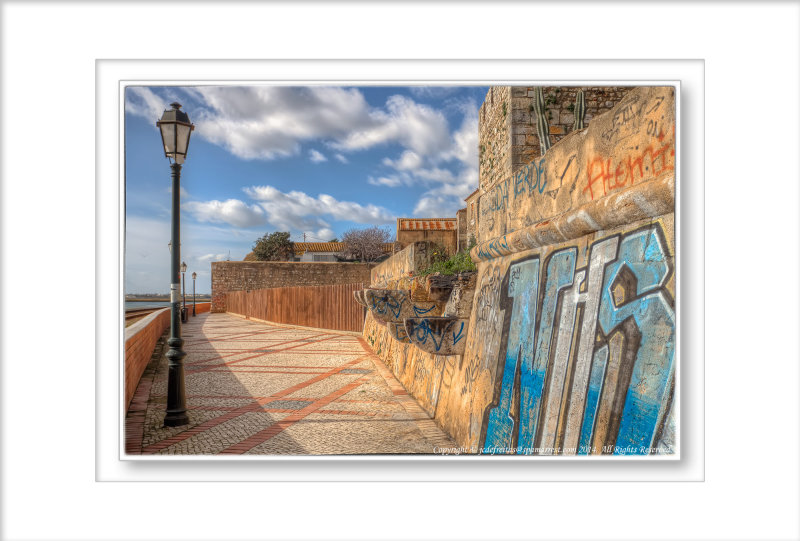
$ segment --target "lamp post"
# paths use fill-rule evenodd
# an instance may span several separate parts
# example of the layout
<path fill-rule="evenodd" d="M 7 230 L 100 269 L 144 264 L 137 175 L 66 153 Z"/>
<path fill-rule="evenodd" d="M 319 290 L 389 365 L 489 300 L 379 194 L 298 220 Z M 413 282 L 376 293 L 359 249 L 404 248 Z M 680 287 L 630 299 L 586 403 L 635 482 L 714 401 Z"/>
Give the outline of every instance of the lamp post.
<path fill-rule="evenodd" d="M 181 277 L 182 289 L 182 300 L 181 321 L 186 323 L 187 319 L 185 293 L 185 275 L 187 268 L 186 262 L 182 262 L 180 267 L 182 278 Z"/>
<path fill-rule="evenodd" d="M 193 283 L 193 317 L 196 316 L 196 279 L 197 273 L 193 271 L 192 275 Z"/>
<path fill-rule="evenodd" d="M 165 111 L 156 125 L 160 130 L 165 155 L 170 161 L 172 184 L 171 253 L 170 297 L 171 309 L 169 349 L 166 355 L 168 359 L 168 382 L 166 414 L 163 425 L 172 427 L 186 425 L 189 421 L 186 408 L 183 359 L 187 355 L 182 349 L 181 329 L 179 295 L 180 227 L 180 175 L 181 167 L 186 157 L 191 132 L 194 128 L 185 112 L 180 110 L 181 105 L 176 102 L 170 104 L 172 109 Z"/>

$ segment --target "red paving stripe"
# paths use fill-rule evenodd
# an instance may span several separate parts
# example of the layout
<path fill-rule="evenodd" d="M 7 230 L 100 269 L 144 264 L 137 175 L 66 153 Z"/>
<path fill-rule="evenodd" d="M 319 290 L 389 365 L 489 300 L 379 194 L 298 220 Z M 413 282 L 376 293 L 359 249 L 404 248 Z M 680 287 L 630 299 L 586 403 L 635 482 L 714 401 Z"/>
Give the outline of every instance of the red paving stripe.
<path fill-rule="evenodd" d="M 329 365 L 325 366 L 317 366 L 295 365 L 273 364 L 257 364 L 253 365 L 237 365 L 237 367 L 247 367 L 270 368 L 297 369 L 309 370 L 314 369 L 325 370 L 329 370 L 338 366 Z"/>
<path fill-rule="evenodd" d="M 268 351 L 260 351 L 256 354 L 244 358 L 212 365 L 208 366 L 195 366 L 208 363 L 217 359 L 208 359 L 187 364 L 193 366 L 193 368 L 187 370 L 188 373 L 198 373 L 206 371 L 219 366 L 225 366 L 272 354 L 284 350 L 270 350 Z M 249 349 L 237 354 L 239 355 L 248 353 L 260 348 L 251 348 Z M 297 340 L 293 340 L 291 341 L 285 341 L 275 345 L 283 345 L 298 341 Z M 300 346 L 291 346 L 289 349 Z M 227 355 L 224 357 L 233 356 L 231 355 Z"/>
<path fill-rule="evenodd" d="M 361 358 L 344 364 L 328 372 L 295 385 L 265 398 L 260 398 L 248 404 L 223 415 L 207 421 L 165 439 L 142 448 L 142 453 L 154 453 L 212 428 L 231 419 L 252 411 L 256 411 L 263 405 L 286 396 L 322 380 L 360 362 Z"/>
<path fill-rule="evenodd" d="M 279 331 L 276 329 L 269 329 L 265 330 L 262 330 L 250 332 L 241 332 L 229 333 L 228 337 L 212 338 L 207 338 L 203 340 L 198 340 L 190 344 L 187 340 L 184 345 L 195 345 L 205 343 L 225 341 L 241 339 L 245 339 L 251 336 L 256 336 L 269 334 L 277 332 Z"/>
<path fill-rule="evenodd" d="M 259 406 L 259 402 L 254 402 L 200 424 L 177 434 L 143 448 L 141 453 L 146 454 L 153 453 L 185 440 L 197 434 L 201 433 L 227 421 L 250 411 L 256 410 Z"/>
<path fill-rule="evenodd" d="M 206 399 L 219 399 L 242 400 L 263 400 L 274 397 L 256 397 L 249 395 L 191 395 L 187 394 L 186 399 L 195 399 L 199 400 Z M 386 404 L 398 404 L 396 400 L 366 399 L 357 400 L 355 399 L 338 399 L 337 402 L 344 403 L 363 403 Z M 319 398 L 317 397 L 292 397 L 292 400 L 313 402 Z M 165 395 L 159 395 L 164 399 Z"/>
<path fill-rule="evenodd" d="M 258 354 L 240 359 L 226 362 L 221 365 L 213 365 L 210 367 L 200 367 L 186 372 L 194 375 L 195 374 L 213 370 L 220 366 L 229 366 L 243 362 L 254 358 L 280 353 L 287 350 L 302 347 L 308 345 L 308 342 L 282 349 L 274 350 L 270 350 L 266 352 L 259 352 Z M 299 339 L 283 342 L 286 344 L 303 340 L 308 340 L 306 339 Z M 318 343 L 326 340 L 330 338 L 323 338 L 312 343 Z"/>
<path fill-rule="evenodd" d="M 352 382 L 307 406 L 286 418 L 255 434 L 221 451 L 219 454 L 242 454 L 265 442 L 317 410 L 356 388 L 361 385 L 366 381 L 367 377 L 362 377 Z M 327 413 L 323 411 L 317 413 Z"/>
<path fill-rule="evenodd" d="M 313 413 L 325 414 L 344 415 L 367 416 L 375 416 L 378 414 L 389 416 L 386 412 L 347 410 L 320 410 Z M 187 409 L 201 411 L 232 411 L 238 408 L 231 406 L 192 406 Z M 257 413 L 261 412 L 266 413 L 297 413 L 298 409 L 268 408 L 263 407 L 253 411 Z"/>
<path fill-rule="evenodd" d="M 288 371 L 264 370 L 242 370 L 237 367 L 232 368 L 212 369 L 191 372 L 193 373 L 204 372 L 211 372 L 242 373 L 249 373 L 272 374 L 270 373 L 279 374 L 320 374 L 324 372 L 317 372 Z"/>

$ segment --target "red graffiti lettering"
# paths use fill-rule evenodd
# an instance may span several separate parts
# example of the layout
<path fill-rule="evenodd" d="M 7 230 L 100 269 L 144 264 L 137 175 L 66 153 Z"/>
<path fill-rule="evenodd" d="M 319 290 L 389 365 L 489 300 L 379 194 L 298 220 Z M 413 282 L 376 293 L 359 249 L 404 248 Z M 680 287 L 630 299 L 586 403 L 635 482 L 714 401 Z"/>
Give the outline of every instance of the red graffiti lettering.
<path fill-rule="evenodd" d="M 584 194 L 588 191 L 592 200 L 601 193 L 594 186 L 599 180 L 601 184 L 603 197 L 610 191 L 629 185 L 633 185 L 637 180 L 656 177 L 669 170 L 674 170 L 674 126 L 672 127 L 673 137 L 665 142 L 665 137 L 662 130 L 656 138 L 660 144 L 650 144 L 642 150 L 638 150 L 616 162 L 612 165 L 612 159 L 598 156 L 590 159 L 587 164 L 587 184 L 583 190 Z"/>

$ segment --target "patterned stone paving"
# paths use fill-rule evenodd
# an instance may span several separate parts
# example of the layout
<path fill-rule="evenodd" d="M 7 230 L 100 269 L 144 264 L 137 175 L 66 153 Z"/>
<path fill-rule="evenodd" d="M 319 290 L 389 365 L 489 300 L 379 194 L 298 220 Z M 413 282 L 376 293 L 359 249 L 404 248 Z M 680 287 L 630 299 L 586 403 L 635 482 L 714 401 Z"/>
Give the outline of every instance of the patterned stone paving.
<path fill-rule="evenodd" d="M 186 397 L 190 424 L 182 427 L 163 427 L 166 406 L 167 360 L 163 354 L 149 366 L 138 387 L 126 421 L 126 452 L 130 454 L 271 455 L 382 454 L 433 453 L 435 447 L 453 447 L 453 443 L 417 404 L 359 336 L 350 333 L 267 324 L 247 320 L 226 314 L 205 314 L 193 317 L 183 326 Z"/>

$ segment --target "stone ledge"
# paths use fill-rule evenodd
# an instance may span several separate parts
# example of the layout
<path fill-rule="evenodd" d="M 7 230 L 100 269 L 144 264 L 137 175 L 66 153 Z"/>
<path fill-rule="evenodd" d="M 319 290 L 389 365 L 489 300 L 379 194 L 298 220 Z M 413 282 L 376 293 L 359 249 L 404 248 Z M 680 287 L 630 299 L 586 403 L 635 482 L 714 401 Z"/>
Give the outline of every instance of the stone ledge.
<path fill-rule="evenodd" d="M 658 179 L 635 185 L 590 202 L 552 218 L 484 242 L 474 247 L 470 253 L 473 261 L 485 261 L 523 251 L 568 241 L 599 231 L 674 212 L 675 177 L 671 174 Z"/>

